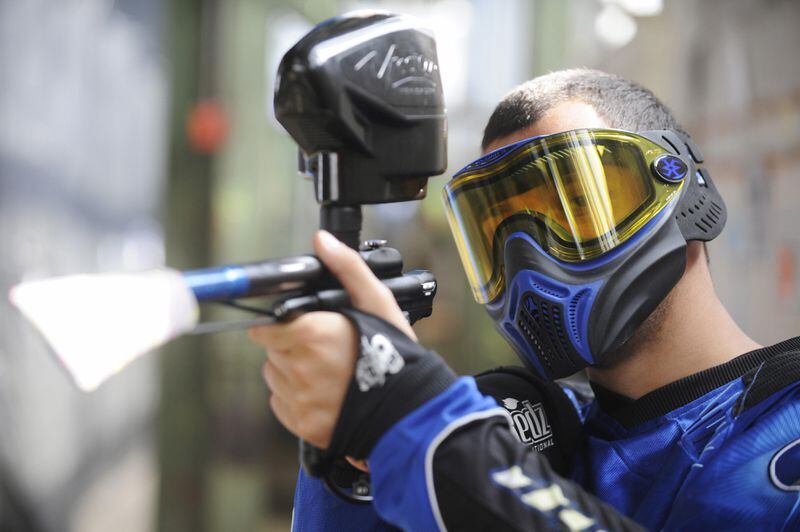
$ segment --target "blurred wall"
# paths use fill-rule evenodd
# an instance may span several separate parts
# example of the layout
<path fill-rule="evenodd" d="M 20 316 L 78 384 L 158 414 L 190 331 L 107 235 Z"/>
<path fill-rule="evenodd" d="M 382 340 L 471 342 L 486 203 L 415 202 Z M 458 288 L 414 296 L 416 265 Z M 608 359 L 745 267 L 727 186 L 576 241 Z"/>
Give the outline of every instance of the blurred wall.
<path fill-rule="evenodd" d="M 163 238 L 157 215 L 162 192 L 165 137 L 166 84 L 160 56 L 161 9 L 158 0 L 77 0 L 60 2 L 4 0 L 0 2 L 0 248 L 0 293 L 20 280 L 91 271 L 137 270 L 163 264 Z M 157 400 L 155 358 L 145 358 L 90 396 L 77 390 L 31 327 L 20 319 L 3 297 L 0 307 L 0 528 L 14 530 L 140 530 L 150 528 L 155 504 L 156 475 L 151 426 Z"/>

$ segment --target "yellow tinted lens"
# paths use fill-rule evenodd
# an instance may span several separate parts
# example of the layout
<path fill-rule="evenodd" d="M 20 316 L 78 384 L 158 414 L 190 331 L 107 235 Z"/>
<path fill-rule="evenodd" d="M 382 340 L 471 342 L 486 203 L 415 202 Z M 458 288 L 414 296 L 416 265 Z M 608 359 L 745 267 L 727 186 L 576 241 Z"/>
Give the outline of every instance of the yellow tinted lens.
<path fill-rule="evenodd" d="M 503 287 L 501 245 L 508 235 L 516 231 L 526 232 L 546 251 L 558 260 L 573 262 L 594 258 L 614 248 L 629 238 L 667 205 L 680 191 L 682 183 L 666 183 L 653 178 L 649 168 L 653 159 L 667 152 L 652 141 L 629 133 L 609 130 L 578 130 L 534 140 L 516 149 L 490 166 L 467 171 L 455 177 L 445 188 L 446 209 L 461 257 L 476 299 L 483 303 L 493 300 Z"/>

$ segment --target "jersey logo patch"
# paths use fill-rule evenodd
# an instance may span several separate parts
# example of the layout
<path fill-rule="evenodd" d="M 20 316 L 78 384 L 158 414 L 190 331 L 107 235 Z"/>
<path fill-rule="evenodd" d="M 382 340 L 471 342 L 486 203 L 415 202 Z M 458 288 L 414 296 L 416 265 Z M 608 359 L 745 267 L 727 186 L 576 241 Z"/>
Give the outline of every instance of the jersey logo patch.
<path fill-rule="evenodd" d="M 799 439 L 785 446 L 774 455 L 769 465 L 769 472 L 772 483 L 778 488 L 785 491 L 800 491 L 800 439 Z"/>
<path fill-rule="evenodd" d="M 405 361 L 388 338 L 381 334 L 375 334 L 370 340 L 365 336 L 361 336 L 361 355 L 356 366 L 356 379 L 360 392 L 366 392 L 375 387 L 381 386 L 385 383 L 387 374 L 396 374 L 404 367 Z"/>
<path fill-rule="evenodd" d="M 501 400 L 502 404 L 510 414 L 515 435 L 521 442 L 530 446 L 534 450 L 539 452 L 554 445 L 552 430 L 548 421 L 542 403 L 532 403 L 527 400 L 520 401 L 511 397 Z"/>

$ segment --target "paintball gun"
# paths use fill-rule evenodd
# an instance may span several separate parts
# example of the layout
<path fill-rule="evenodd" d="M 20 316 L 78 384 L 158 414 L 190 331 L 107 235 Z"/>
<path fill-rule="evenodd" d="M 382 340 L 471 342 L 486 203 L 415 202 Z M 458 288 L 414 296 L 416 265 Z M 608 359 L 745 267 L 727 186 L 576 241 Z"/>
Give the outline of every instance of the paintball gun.
<path fill-rule="evenodd" d="M 392 292 L 411 323 L 430 315 L 437 285 L 432 272 L 420 270 L 404 271 L 401 254 L 381 240 L 361 241 L 362 205 L 417 200 L 425 196 L 428 177 L 443 173 L 446 167 L 446 117 L 434 37 L 411 17 L 375 11 L 353 13 L 331 19 L 316 26 L 287 52 L 280 63 L 274 98 L 275 116 L 299 146 L 299 172 L 311 179 L 320 209 L 320 226 L 359 252 L 372 271 Z M 23 283 L 13 288 L 9 298 L 41 331 L 81 388 L 91 389 L 138 356 L 179 335 L 207 333 L 291 319 L 301 313 L 317 310 L 333 310 L 349 305 L 348 295 L 317 258 L 310 255 L 182 272 L 166 269 L 142 274 L 82 275 Z M 308 473 L 323 478 L 338 495 L 354 501 L 369 501 L 367 476 L 357 474 L 347 488 L 331 479 L 336 458 L 301 442 L 301 458 Z M 199 323 L 198 302 L 218 302 L 261 315 L 255 319 Z M 242 299 L 267 298 L 269 305 L 254 306 Z M 91 323 L 91 330 L 80 331 L 75 322 Z M 111 313 L 122 304 L 126 309 Z"/>

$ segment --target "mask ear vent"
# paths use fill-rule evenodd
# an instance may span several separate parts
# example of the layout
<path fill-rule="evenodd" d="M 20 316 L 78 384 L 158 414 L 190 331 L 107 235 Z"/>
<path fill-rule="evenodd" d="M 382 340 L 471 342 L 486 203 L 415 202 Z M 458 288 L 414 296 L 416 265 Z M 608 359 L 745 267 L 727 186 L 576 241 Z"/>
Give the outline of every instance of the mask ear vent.
<path fill-rule="evenodd" d="M 681 201 L 675 217 L 682 234 L 687 241 L 694 240 L 709 241 L 717 237 L 721 232 L 725 224 L 727 214 L 724 202 L 716 189 L 707 172 L 701 167 L 687 184 L 689 188 Z"/>

